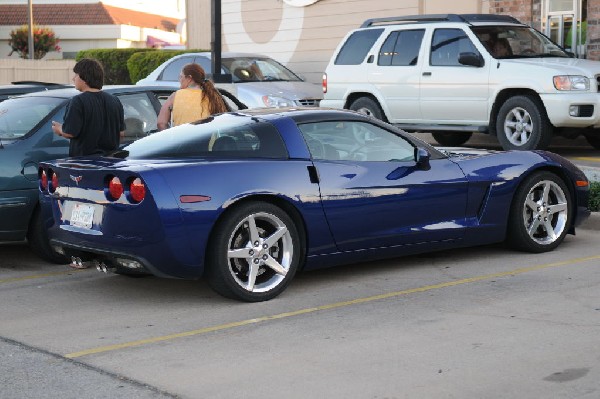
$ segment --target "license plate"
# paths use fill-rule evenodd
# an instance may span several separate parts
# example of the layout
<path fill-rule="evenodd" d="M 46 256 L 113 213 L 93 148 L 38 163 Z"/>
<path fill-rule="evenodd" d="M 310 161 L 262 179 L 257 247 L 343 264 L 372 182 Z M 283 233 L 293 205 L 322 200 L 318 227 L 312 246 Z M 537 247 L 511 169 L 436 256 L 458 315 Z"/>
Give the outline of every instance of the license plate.
<path fill-rule="evenodd" d="M 73 207 L 70 220 L 70 225 L 90 229 L 91 229 L 93 224 L 94 208 L 93 206 L 84 204 L 75 204 Z"/>

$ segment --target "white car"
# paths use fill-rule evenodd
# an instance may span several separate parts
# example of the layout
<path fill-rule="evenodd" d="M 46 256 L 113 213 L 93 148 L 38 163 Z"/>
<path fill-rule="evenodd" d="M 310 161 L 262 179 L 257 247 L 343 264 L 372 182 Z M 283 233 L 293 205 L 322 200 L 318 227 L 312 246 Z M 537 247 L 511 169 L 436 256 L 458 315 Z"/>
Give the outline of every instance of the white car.
<path fill-rule="evenodd" d="M 475 131 L 495 135 L 505 150 L 545 149 L 555 134 L 573 138 L 583 134 L 591 145 L 600 149 L 600 99 L 599 95 L 600 62 L 574 58 L 541 33 L 509 16 L 476 14 L 464 15 L 422 15 L 367 20 L 360 28 L 349 33 L 339 45 L 327 67 L 323 87 L 326 92 L 321 106 L 356 110 L 390 122 L 408 131 L 430 132 L 441 145 L 460 145 L 466 142 Z"/>
<path fill-rule="evenodd" d="M 321 86 L 312 83 L 306 82 L 286 67 L 274 60 L 266 56 L 257 54 L 223 52 L 222 57 L 222 74 L 231 74 L 233 83 L 218 83 L 217 87 L 222 88 L 233 94 L 243 103 L 250 108 L 261 107 L 318 106 L 323 96 Z M 211 71 L 211 52 L 201 52 L 199 53 L 186 53 L 175 56 L 165 62 L 147 76 L 136 83 L 138 85 L 160 85 L 171 86 L 178 85 L 178 77 L 183 66 L 193 62 L 199 64 L 209 75 Z"/>

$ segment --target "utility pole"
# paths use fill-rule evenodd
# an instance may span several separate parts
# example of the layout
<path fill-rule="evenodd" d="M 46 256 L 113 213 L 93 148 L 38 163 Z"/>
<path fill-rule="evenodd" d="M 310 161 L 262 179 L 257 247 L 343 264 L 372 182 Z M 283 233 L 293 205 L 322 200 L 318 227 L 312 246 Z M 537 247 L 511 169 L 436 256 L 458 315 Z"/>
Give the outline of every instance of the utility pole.
<path fill-rule="evenodd" d="M 29 59 L 34 59 L 34 50 L 35 52 L 34 46 L 33 25 L 32 0 L 28 0 L 28 14 L 29 32 L 28 47 L 28 51 Z"/>
<path fill-rule="evenodd" d="M 221 0 L 211 0 L 211 60 L 212 78 L 215 83 L 232 83 L 232 78 L 231 74 L 221 74 L 221 50 L 222 46 L 221 37 Z"/>

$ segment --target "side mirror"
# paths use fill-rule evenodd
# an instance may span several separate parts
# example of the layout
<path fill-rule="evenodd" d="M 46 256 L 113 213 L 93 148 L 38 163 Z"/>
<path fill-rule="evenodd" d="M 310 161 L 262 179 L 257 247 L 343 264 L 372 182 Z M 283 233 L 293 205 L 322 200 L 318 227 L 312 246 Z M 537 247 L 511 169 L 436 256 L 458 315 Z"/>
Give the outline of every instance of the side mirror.
<path fill-rule="evenodd" d="M 429 170 L 430 168 L 430 154 L 426 149 L 422 148 L 416 148 L 415 151 L 415 161 L 418 168 L 424 170 Z"/>
<path fill-rule="evenodd" d="M 484 63 L 483 59 L 480 54 L 472 52 L 462 52 L 464 53 L 460 53 L 459 57 L 458 62 L 462 65 L 477 67 L 481 67 L 485 64 Z"/>

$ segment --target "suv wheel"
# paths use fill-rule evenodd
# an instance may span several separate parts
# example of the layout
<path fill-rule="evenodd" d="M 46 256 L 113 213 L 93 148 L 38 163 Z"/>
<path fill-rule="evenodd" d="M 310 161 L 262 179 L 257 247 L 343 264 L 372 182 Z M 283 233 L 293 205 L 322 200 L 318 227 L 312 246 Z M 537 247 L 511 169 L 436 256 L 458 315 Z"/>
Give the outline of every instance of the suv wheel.
<path fill-rule="evenodd" d="M 534 97 L 528 96 L 515 96 L 508 99 L 501 107 L 498 113 L 496 124 L 496 130 L 498 139 L 500 143 L 505 150 L 524 150 L 545 149 L 549 144 L 552 138 L 552 126 L 549 121 L 541 104 Z"/>
<path fill-rule="evenodd" d="M 471 132 L 464 132 L 442 131 L 432 132 L 433 137 L 440 145 L 447 146 L 459 146 L 467 142 L 471 138 L 472 134 Z"/>
<path fill-rule="evenodd" d="M 368 97 L 361 97 L 356 100 L 350 105 L 349 109 L 381 120 L 385 120 L 383 116 L 383 113 L 378 103 L 372 99 Z"/>

